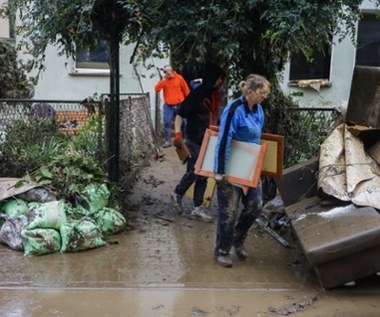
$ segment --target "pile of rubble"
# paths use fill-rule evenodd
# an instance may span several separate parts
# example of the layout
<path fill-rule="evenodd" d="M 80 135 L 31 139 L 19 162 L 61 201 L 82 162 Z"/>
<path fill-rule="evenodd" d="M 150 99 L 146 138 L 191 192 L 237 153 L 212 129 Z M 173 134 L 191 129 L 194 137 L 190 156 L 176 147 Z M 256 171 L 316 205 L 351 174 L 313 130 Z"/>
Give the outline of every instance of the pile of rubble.
<path fill-rule="evenodd" d="M 380 129 L 345 123 L 338 126 L 329 136 L 321 146 L 319 158 L 313 159 L 285 170 L 283 178 L 276 181 L 282 199 L 293 230 L 305 255 L 315 270 L 322 286 L 327 289 L 355 281 L 361 278 L 380 272 Z"/>

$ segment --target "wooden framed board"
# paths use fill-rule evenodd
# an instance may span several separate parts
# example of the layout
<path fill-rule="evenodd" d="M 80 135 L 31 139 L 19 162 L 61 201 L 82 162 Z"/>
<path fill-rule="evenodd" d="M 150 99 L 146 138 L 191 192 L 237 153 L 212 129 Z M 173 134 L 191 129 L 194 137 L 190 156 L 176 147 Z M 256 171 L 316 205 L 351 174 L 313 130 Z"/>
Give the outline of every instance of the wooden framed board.
<path fill-rule="evenodd" d="M 267 150 L 265 154 L 262 169 L 262 175 L 266 176 L 270 176 L 276 178 L 281 178 L 283 174 L 283 168 L 284 146 L 284 136 L 273 134 L 266 133 L 262 133 L 261 140 L 261 144 L 266 143 L 267 145 Z"/>
<path fill-rule="evenodd" d="M 257 187 L 260 177 L 265 153 L 267 149 L 267 145 L 264 141 L 262 145 L 232 140 L 230 156 L 226 169 L 227 181 L 231 183 L 248 187 Z M 207 129 L 205 133 L 199 155 L 195 167 L 195 174 L 202 175 L 208 177 L 214 177 L 213 167 L 214 167 L 215 148 L 217 139 L 218 132 L 210 129 Z"/>

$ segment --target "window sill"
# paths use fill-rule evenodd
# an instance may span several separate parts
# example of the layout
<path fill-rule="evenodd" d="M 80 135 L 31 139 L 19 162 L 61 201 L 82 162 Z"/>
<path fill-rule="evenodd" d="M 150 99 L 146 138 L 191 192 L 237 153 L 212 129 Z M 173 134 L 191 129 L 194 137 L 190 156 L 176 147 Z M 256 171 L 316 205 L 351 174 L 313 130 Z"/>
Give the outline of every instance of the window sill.
<path fill-rule="evenodd" d="M 74 70 L 70 72 L 69 73 L 70 76 L 74 76 L 96 77 L 110 77 L 110 71 L 108 70 Z"/>
<path fill-rule="evenodd" d="M 307 88 L 313 88 L 315 89 L 317 87 L 331 87 L 332 85 L 331 81 L 327 79 L 310 79 L 308 80 L 292 80 L 288 82 L 288 86 L 290 87 Z"/>

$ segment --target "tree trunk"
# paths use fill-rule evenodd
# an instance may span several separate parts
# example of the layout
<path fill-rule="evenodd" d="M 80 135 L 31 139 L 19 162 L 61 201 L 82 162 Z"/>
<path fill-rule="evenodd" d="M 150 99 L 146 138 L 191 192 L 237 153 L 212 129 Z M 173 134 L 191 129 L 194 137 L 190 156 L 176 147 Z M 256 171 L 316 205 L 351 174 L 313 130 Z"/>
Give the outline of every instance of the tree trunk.
<path fill-rule="evenodd" d="M 106 116 L 107 160 L 107 168 L 109 176 L 109 180 L 113 182 L 119 182 L 120 158 L 120 86 L 119 75 L 120 71 L 119 42 L 119 38 L 117 34 L 112 36 L 109 44 L 110 50 L 110 103 L 106 110 Z"/>

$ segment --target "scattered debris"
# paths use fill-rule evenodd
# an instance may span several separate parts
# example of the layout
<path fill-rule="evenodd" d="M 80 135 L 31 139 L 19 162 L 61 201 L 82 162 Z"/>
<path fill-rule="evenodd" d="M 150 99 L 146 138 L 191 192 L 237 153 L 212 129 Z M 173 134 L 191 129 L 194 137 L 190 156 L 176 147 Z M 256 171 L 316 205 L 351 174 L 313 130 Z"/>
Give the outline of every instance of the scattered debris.
<path fill-rule="evenodd" d="M 155 306 L 151 309 L 153 310 L 158 310 L 164 308 L 164 306 L 165 305 L 161 304 L 157 306 Z"/>
<path fill-rule="evenodd" d="M 230 315 L 228 316 L 233 316 L 237 314 L 237 312 L 238 314 L 240 310 L 240 306 L 232 305 L 232 307 L 231 308 L 226 310 L 226 312 Z"/>
<path fill-rule="evenodd" d="M 162 220 L 169 221 L 167 222 L 172 222 L 174 221 L 174 217 L 170 214 L 169 214 L 164 211 L 161 211 L 154 213 L 154 216 Z"/>
<path fill-rule="evenodd" d="M 192 314 L 198 316 L 202 316 L 208 314 L 208 312 L 207 312 L 202 309 L 198 307 L 193 307 L 192 310 Z"/>
<path fill-rule="evenodd" d="M 146 184 L 150 184 L 154 187 L 156 187 L 164 183 L 165 183 L 165 182 L 161 180 L 157 180 L 153 175 L 149 175 L 148 178 L 143 180 L 144 183 Z"/>
<path fill-rule="evenodd" d="M 142 199 L 142 203 L 145 205 L 153 205 L 154 203 L 151 196 L 142 196 L 141 199 Z"/>
<path fill-rule="evenodd" d="M 283 316 L 287 316 L 308 309 L 317 300 L 317 296 L 312 296 L 314 297 L 308 298 L 299 302 L 296 302 L 289 305 L 278 308 L 277 308 L 270 306 L 268 307 L 268 311 L 272 313 L 278 314 Z"/>
<path fill-rule="evenodd" d="M 283 246 L 286 247 L 290 247 L 290 245 L 288 241 L 287 241 L 277 233 L 277 232 L 270 228 L 267 221 L 261 217 L 260 217 L 256 219 L 256 223 L 264 230 L 268 233 L 278 242 Z"/>

